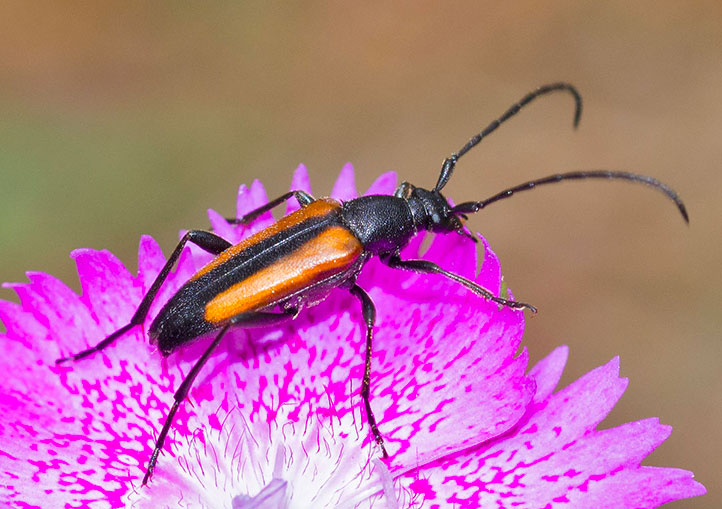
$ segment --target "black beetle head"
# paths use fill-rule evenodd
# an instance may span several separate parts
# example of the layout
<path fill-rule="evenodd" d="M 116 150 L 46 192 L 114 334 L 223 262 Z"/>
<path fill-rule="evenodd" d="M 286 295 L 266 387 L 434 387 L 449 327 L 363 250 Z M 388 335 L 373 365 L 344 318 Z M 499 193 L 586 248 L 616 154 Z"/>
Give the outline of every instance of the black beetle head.
<path fill-rule="evenodd" d="M 453 208 L 446 198 L 438 191 L 434 190 L 432 191 L 421 188 L 415 187 L 409 185 L 409 189 L 407 201 L 412 211 L 417 228 L 438 233 L 462 232 L 463 228 L 463 216 L 453 211 Z"/>

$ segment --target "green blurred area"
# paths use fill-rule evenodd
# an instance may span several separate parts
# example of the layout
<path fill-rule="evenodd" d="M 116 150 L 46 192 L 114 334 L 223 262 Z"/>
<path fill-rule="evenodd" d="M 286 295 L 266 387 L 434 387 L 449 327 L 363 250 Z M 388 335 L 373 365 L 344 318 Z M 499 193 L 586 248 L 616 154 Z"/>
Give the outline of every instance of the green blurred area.
<path fill-rule="evenodd" d="M 580 130 L 571 131 L 573 104 L 565 95 L 549 97 L 529 108 L 463 159 L 445 192 L 457 201 L 483 198 L 504 187 L 552 172 L 579 169 L 620 169 L 652 174 L 678 189 L 688 206 L 692 224 L 687 228 L 667 201 L 641 187 L 604 183 L 571 184 L 537 191 L 490 207 L 468 224 L 486 235 L 502 261 L 506 280 L 517 298 L 538 306 L 541 313 L 528 321 L 525 343 L 535 361 L 563 342 L 572 347 L 564 384 L 619 354 L 631 387 L 603 427 L 654 415 L 675 427 L 675 433 L 646 463 L 691 469 L 710 491 L 704 498 L 678 502 L 671 507 L 717 507 L 722 493 L 721 469 L 722 379 L 721 373 L 722 233 L 722 5 L 718 2 L 522 2 L 401 3 L 377 6 L 324 3 L 264 3 L 260 5 L 155 3 L 1 4 L 0 17 L 0 280 L 22 281 L 26 270 L 48 271 L 78 289 L 69 251 L 79 247 L 108 248 L 135 270 L 138 238 L 143 233 L 155 235 L 168 254 L 182 228 L 207 227 L 206 208 L 233 215 L 237 186 L 261 177 L 271 196 L 286 191 L 297 163 L 307 163 L 317 195 L 329 192 L 337 172 L 347 160 L 355 164 L 359 189 L 365 189 L 382 171 L 393 170 L 418 185 L 434 185 L 442 159 L 536 85 L 565 79 L 578 86 L 586 101 Z"/>

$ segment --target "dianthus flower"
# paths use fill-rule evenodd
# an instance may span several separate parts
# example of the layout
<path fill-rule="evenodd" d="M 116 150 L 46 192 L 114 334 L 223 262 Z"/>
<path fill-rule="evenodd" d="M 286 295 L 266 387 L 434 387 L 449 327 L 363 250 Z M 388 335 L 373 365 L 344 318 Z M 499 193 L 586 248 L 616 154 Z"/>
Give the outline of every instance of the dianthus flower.
<path fill-rule="evenodd" d="M 140 485 L 156 437 L 182 379 L 208 343 L 204 339 L 164 359 L 148 343 L 142 327 L 130 331 L 105 350 L 83 360 L 56 366 L 55 359 L 88 347 L 127 323 L 166 260 L 152 237 L 142 237 L 135 277 L 109 251 L 74 250 L 82 291 L 80 296 L 49 274 L 28 272 L 29 283 L 6 285 L 16 290 L 21 303 L 0 302 L 0 317 L 6 327 L 0 366 L 6 377 L 0 393 L 0 502 L 16 507 L 206 507 L 210 508 L 401 507 L 651 507 L 705 492 L 684 470 L 640 466 L 640 462 L 669 435 L 671 429 L 652 418 L 601 431 L 595 429 L 626 389 L 615 359 L 554 394 L 568 352 L 561 346 L 529 371 L 527 351 L 520 347 L 524 325 L 523 313 L 487 302 L 443 278 L 393 270 L 372 259 L 357 282 L 370 293 L 378 311 L 374 348 L 371 401 L 391 458 L 383 461 L 369 431 L 359 392 L 363 372 L 364 330 L 359 302 L 342 289 L 283 327 L 229 331 L 199 376 L 176 417 L 150 484 Z M 499 262 L 484 239 L 481 269 L 477 274 L 476 245 L 460 235 L 436 236 L 423 256 L 498 293 L 501 281 Z M 146 326 L 173 292 L 210 258 L 208 254 L 187 248 L 151 309 Z M 268 213 L 248 227 L 231 227 L 218 213 L 208 212 L 214 232 L 234 243 L 274 221 Z M 267 202 L 262 185 L 239 189 L 238 215 Z M 341 200 L 355 198 L 352 167 L 346 166 L 330 195 Z M 395 187 L 395 175 L 384 174 L 370 187 L 368 194 L 390 194 Z M 294 175 L 292 188 L 311 191 L 303 165 Z M 419 256 L 421 235 L 402 252 L 405 257 Z"/>

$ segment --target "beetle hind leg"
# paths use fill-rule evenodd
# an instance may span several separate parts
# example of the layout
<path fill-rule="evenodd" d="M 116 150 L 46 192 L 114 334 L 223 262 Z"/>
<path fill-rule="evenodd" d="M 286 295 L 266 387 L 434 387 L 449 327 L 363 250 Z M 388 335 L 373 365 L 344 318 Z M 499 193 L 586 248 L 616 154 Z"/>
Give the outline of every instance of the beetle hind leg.
<path fill-rule="evenodd" d="M 201 230 L 190 230 L 182 238 L 151 286 L 150 290 L 147 292 L 129 323 L 112 333 L 96 345 L 73 355 L 57 359 L 56 364 L 83 359 L 96 352 L 103 350 L 121 336 L 134 327 L 143 323 L 154 299 L 180 255 L 186 243 L 191 242 L 209 253 L 217 255 L 232 245 L 228 241 L 212 233 Z"/>
<path fill-rule="evenodd" d="M 166 438 L 169 432 L 175 415 L 181 403 L 187 396 L 198 374 L 226 333 L 230 328 L 235 326 L 247 328 L 273 326 L 290 319 L 295 315 L 295 310 L 289 308 L 281 313 L 272 313 L 260 312 L 244 313 L 232 318 L 230 322 L 223 326 L 215 338 L 184 379 L 174 395 L 174 402 L 166 417 L 152 453 L 142 482 L 145 486 L 152 475 Z"/>
<path fill-rule="evenodd" d="M 152 474 L 157 462 L 158 457 L 170 428 L 174 417 L 181 403 L 186 397 L 198 373 L 210 356 L 213 351 L 218 345 L 231 325 L 226 325 L 219 333 L 187 375 L 174 395 L 174 402 L 166 418 L 162 429 L 156 441 L 155 447 L 150 459 L 143 479 L 142 484 L 146 485 Z"/>

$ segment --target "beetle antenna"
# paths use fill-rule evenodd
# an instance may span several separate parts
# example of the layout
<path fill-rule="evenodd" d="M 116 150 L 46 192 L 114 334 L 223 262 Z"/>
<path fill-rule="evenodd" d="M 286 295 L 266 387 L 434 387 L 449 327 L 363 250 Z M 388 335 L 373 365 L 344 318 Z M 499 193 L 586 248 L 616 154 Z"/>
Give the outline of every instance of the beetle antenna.
<path fill-rule="evenodd" d="M 573 125 L 576 130 L 579 123 L 582 111 L 582 97 L 573 85 L 564 82 L 560 82 L 542 86 L 524 96 L 522 99 L 511 107 L 500 117 L 487 126 L 484 130 L 469 140 L 460 150 L 444 160 L 439 178 L 434 188 L 434 191 L 441 191 L 451 177 L 458 159 L 474 147 L 480 143 L 482 139 L 493 132 L 503 123 L 515 115 L 525 106 L 536 98 L 551 92 L 562 90 L 570 93 L 573 97 L 575 101 L 575 111 Z"/>
<path fill-rule="evenodd" d="M 457 214 L 466 214 L 476 212 L 490 204 L 509 197 L 520 191 L 530 190 L 540 185 L 555 183 L 567 180 L 572 180 L 593 178 L 608 179 L 620 179 L 640 183 L 659 190 L 674 202 L 686 223 L 690 221 L 684 203 L 676 192 L 667 185 L 652 177 L 627 172 L 602 170 L 594 170 L 592 171 L 579 171 L 557 174 L 534 180 L 509 188 L 481 201 L 461 203 L 452 208 L 451 212 Z"/>

